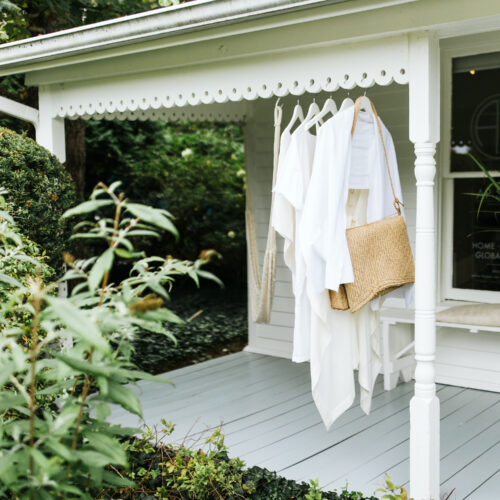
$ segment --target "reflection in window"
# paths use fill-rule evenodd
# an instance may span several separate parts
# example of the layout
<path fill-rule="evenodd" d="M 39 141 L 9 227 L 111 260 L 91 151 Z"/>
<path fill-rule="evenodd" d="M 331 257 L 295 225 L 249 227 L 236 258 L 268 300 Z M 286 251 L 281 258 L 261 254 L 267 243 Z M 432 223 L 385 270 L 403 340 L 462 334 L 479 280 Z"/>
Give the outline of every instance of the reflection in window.
<path fill-rule="evenodd" d="M 488 171 L 500 171 L 500 53 L 473 57 L 462 58 L 454 61 L 452 115 L 451 173 L 482 172 L 471 156 L 472 154 Z M 470 178 L 454 178 L 453 263 L 453 288 L 500 291 L 500 191 L 493 187 L 489 190 L 481 205 L 481 196 L 490 184 L 490 180 L 484 177 L 471 176 Z"/>
<path fill-rule="evenodd" d="M 455 179 L 454 208 L 454 216 L 453 287 L 458 288 L 484 290 L 500 291 L 500 202 L 493 199 L 485 200 L 478 215 L 477 211 L 481 198 L 473 195 L 483 193 L 489 183 L 483 179 Z"/>

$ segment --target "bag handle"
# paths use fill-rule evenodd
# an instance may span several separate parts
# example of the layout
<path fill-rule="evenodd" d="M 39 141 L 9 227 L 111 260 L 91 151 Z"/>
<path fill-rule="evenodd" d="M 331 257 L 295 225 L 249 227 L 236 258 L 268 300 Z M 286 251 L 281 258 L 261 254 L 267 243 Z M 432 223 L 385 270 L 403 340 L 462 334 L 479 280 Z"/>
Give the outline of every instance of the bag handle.
<path fill-rule="evenodd" d="M 401 215 L 401 207 L 405 205 L 397 198 L 394 187 L 389 165 L 388 157 L 383 137 L 381 125 L 377 112 L 373 103 L 367 96 L 361 96 L 356 99 L 355 103 L 354 114 L 353 122 L 351 130 L 351 137 L 353 136 L 357 122 L 362 100 L 365 99 L 369 102 L 375 119 L 377 124 L 378 129 L 384 153 L 386 166 L 390 181 L 391 188 L 394 198 L 394 202 L 393 204 L 398 214 Z"/>

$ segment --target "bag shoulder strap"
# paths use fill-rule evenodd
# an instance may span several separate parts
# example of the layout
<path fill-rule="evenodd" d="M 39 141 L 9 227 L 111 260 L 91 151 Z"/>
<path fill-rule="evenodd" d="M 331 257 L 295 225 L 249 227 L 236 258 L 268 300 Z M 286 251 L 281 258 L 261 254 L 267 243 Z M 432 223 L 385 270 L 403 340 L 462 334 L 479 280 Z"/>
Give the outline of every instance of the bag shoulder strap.
<path fill-rule="evenodd" d="M 353 122 L 351 130 L 351 138 L 354 134 L 355 129 L 357 122 L 359 113 L 361 106 L 361 102 L 363 98 L 367 99 L 370 104 L 374 117 L 376 121 L 384 153 L 387 170 L 389 177 L 391 188 L 394 198 L 394 202 L 393 204 L 398 214 L 401 215 L 401 207 L 405 205 L 397 198 L 395 191 L 391 174 L 390 169 L 386 147 L 384 142 L 382 130 L 380 120 L 377 113 L 376 109 L 372 101 L 365 96 L 360 96 L 355 100 L 354 115 Z"/>

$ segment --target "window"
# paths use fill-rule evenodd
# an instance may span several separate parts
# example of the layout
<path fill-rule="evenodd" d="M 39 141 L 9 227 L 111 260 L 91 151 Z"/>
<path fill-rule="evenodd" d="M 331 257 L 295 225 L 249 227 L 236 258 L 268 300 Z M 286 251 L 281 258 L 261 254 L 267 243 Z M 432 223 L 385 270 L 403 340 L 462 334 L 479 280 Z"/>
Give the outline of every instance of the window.
<path fill-rule="evenodd" d="M 448 194 L 448 212 L 449 229 L 444 229 L 452 239 L 448 243 L 449 253 L 444 257 L 450 259 L 446 297 L 466 300 L 500 300 L 494 292 L 500 292 L 500 194 L 477 163 L 481 164 L 500 184 L 500 52 L 485 55 L 453 59 L 451 86 L 452 93 L 451 106 L 451 146 L 449 166 L 445 189 Z"/>

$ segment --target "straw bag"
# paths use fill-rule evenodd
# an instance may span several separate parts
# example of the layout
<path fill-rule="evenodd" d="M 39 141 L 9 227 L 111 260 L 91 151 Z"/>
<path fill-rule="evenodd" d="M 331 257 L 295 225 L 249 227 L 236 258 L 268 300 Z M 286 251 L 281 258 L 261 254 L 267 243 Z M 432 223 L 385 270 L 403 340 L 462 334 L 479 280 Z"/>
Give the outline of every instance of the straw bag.
<path fill-rule="evenodd" d="M 415 281 L 415 269 L 405 221 L 401 213 L 402 204 L 396 195 L 394 188 L 385 145 L 383 139 L 381 125 L 374 104 L 370 101 L 381 139 L 387 169 L 394 198 L 394 206 L 397 212 L 396 216 L 388 217 L 372 223 L 348 229 L 346 233 L 355 282 L 344 284 L 348 306 L 353 314 L 374 298 L 384 295 L 404 285 Z M 358 98 L 355 105 L 354 118 L 351 134 L 353 136 L 360 108 L 360 98 Z M 335 304 L 341 304 L 338 296 Z"/>
<path fill-rule="evenodd" d="M 349 309 L 349 305 L 346 292 L 345 285 L 341 284 L 337 292 L 329 289 L 330 304 L 332 309 L 339 310 L 345 310 Z"/>

